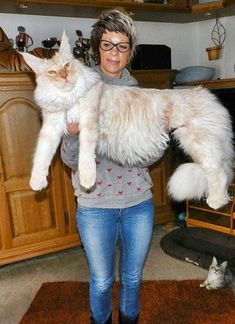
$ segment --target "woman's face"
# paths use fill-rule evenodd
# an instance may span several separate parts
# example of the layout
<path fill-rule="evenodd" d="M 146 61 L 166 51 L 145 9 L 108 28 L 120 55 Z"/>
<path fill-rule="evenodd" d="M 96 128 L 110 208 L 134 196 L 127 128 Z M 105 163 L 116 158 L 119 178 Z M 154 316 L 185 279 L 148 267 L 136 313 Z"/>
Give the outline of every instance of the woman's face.
<path fill-rule="evenodd" d="M 120 52 L 115 46 L 110 50 L 105 50 L 100 47 L 99 49 L 100 57 L 100 67 L 102 72 L 107 76 L 112 78 L 117 79 L 121 77 L 122 70 L 125 68 L 128 63 L 131 56 L 131 50 L 129 45 L 129 49 L 125 52 Z M 121 33 L 106 31 L 102 36 L 101 42 L 103 40 L 102 44 L 104 44 L 104 48 L 109 44 L 108 42 L 110 42 L 114 44 L 117 44 L 121 42 L 125 42 L 123 43 L 123 47 L 121 43 L 121 50 L 125 50 L 126 45 L 128 49 L 128 45 L 129 41 L 128 36 L 125 35 Z M 104 41 L 108 41 L 106 44 Z"/>

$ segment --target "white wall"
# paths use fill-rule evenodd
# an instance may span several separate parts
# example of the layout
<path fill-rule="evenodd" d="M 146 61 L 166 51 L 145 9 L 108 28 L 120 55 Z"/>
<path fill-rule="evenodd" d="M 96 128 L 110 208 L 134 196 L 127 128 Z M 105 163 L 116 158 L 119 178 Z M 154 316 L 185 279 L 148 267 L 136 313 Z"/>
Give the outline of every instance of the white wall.
<path fill-rule="evenodd" d="M 187 26 L 184 24 L 164 23 L 143 22 L 136 22 L 136 24 L 138 35 L 138 42 L 145 44 L 163 44 L 168 46 L 171 48 L 172 56 L 172 68 L 177 69 L 190 65 L 194 65 L 193 59 L 195 51 L 197 51 L 197 44 L 194 40 L 197 36 L 197 30 L 194 29 L 192 24 L 187 24 Z"/>
<path fill-rule="evenodd" d="M 221 54 L 222 54 L 219 60 L 209 61 L 205 50 L 206 48 L 214 45 L 211 39 L 211 32 L 215 24 L 215 20 L 210 20 L 201 22 L 196 24 L 197 25 L 198 33 L 200 37 L 198 44 L 198 51 L 199 55 L 198 59 L 198 63 L 216 68 L 217 73 L 217 77 L 224 78 L 235 78 L 235 19 L 235 15 L 230 17 L 225 17 L 220 19 L 220 21 L 226 29 L 226 37 Z"/>
<path fill-rule="evenodd" d="M 171 47 L 172 53 L 172 68 L 176 69 L 180 69 L 186 66 L 195 65 L 201 65 L 212 66 L 217 69 L 217 77 L 226 78 L 232 77 L 235 78 L 234 66 L 235 62 L 235 16 L 220 19 L 227 31 L 227 37 L 224 46 L 222 58 L 216 61 L 209 61 L 205 49 L 212 45 L 210 38 L 211 33 L 215 20 L 210 20 L 202 22 L 196 23 L 179 24 L 171 23 L 143 22 L 137 21 L 136 25 L 138 36 L 138 43 L 145 44 L 163 44 Z M 22 24 L 26 29 L 27 33 L 31 35 L 34 41 L 34 47 L 41 47 L 41 40 L 54 36 L 60 39 L 63 30 L 65 29 L 70 38 L 72 47 L 77 38 L 75 30 L 80 29 L 85 37 L 89 37 L 92 24 L 96 21 L 92 19 L 61 17 L 24 15 L 0 14 L 0 24 L 7 36 L 14 39 L 17 34 L 17 27 Z"/>

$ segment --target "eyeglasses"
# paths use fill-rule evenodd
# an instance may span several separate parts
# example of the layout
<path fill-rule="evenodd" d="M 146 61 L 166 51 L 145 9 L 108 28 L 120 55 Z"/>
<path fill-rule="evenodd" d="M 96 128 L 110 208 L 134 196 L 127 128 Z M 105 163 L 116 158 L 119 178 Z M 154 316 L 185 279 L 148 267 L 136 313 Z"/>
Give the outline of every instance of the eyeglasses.
<path fill-rule="evenodd" d="M 124 53 L 129 51 L 130 49 L 130 43 L 128 42 L 120 42 L 115 44 L 107 40 L 101 40 L 100 44 L 100 48 L 105 51 L 111 51 L 115 46 L 119 52 Z"/>

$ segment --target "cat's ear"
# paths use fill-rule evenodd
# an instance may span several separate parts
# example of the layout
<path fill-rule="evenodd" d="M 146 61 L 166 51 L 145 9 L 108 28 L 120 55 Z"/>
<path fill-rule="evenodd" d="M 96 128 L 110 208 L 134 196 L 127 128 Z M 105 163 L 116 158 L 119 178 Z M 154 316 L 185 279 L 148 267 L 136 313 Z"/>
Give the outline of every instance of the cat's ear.
<path fill-rule="evenodd" d="M 227 266 L 227 261 L 224 261 L 221 265 L 221 266 L 224 270 Z"/>
<path fill-rule="evenodd" d="M 217 264 L 217 260 L 215 256 L 213 256 L 212 262 L 212 266 L 216 266 Z"/>
<path fill-rule="evenodd" d="M 42 70 L 43 63 L 43 59 L 40 58 L 28 53 L 24 52 L 19 52 L 24 58 L 25 61 L 30 68 L 36 73 L 40 73 Z"/>
<path fill-rule="evenodd" d="M 68 38 L 64 30 L 62 37 L 60 46 L 59 51 L 59 56 L 65 61 L 69 61 L 73 59 L 73 55 L 72 54 L 71 49 Z"/>

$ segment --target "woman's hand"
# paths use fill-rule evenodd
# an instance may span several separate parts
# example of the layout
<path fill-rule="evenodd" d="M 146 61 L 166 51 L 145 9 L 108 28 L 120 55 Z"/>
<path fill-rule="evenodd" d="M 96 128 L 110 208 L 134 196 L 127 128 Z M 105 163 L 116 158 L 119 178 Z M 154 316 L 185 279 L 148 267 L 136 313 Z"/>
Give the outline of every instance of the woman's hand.
<path fill-rule="evenodd" d="M 72 136 L 74 136 L 78 135 L 79 131 L 79 124 L 77 123 L 68 123 L 67 126 L 68 134 Z"/>

